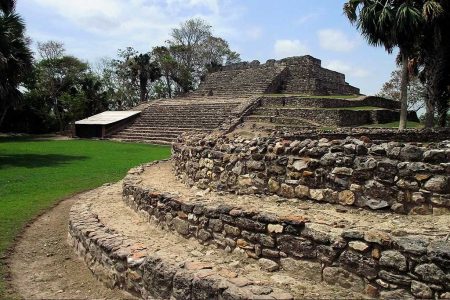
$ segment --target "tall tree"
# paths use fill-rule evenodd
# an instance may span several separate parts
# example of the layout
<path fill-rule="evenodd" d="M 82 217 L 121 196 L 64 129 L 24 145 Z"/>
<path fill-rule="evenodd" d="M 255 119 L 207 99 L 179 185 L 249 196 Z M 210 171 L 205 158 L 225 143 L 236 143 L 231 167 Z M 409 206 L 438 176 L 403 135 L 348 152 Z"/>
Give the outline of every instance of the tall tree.
<path fill-rule="evenodd" d="M 429 2 L 425 8 L 425 16 L 428 21 L 423 31 L 422 37 L 423 37 L 418 53 L 419 60 L 422 64 L 424 68 L 421 76 L 426 85 L 427 90 L 425 123 L 426 127 L 434 127 L 435 117 L 436 111 L 438 116 L 438 125 L 445 128 L 448 117 L 449 103 L 450 93 L 449 89 L 450 83 L 450 37 L 447 31 L 450 26 L 450 2 L 445 0 L 435 2 Z M 442 13 L 437 17 L 429 12 L 440 8 L 433 8 L 438 2 L 442 9 Z"/>
<path fill-rule="evenodd" d="M 227 64 L 235 63 L 240 61 L 239 54 L 231 50 L 228 43 L 224 39 L 213 36 L 212 27 L 202 19 L 190 19 L 180 25 L 180 27 L 172 30 L 171 38 L 168 42 L 168 47 L 171 57 L 177 62 L 178 71 L 176 75 L 173 79 L 179 84 L 183 92 L 187 92 L 195 88 L 210 69 Z"/>
<path fill-rule="evenodd" d="M 408 83 L 408 110 L 413 110 L 417 111 L 421 109 L 425 106 L 426 91 L 425 86 L 417 76 L 412 76 Z M 401 99 L 401 78 L 402 72 L 401 67 L 391 73 L 391 77 L 388 81 L 384 83 L 382 88 L 378 94 L 378 96 L 398 101 L 402 100 Z"/>
<path fill-rule="evenodd" d="M 140 102 L 148 101 L 149 95 L 148 84 L 152 83 L 161 77 L 161 71 L 157 63 L 152 58 L 150 53 L 136 55 L 130 58 L 128 62 L 130 68 L 132 79 L 133 80 L 138 82 L 140 94 Z"/>
<path fill-rule="evenodd" d="M 72 56 L 65 55 L 65 51 L 61 44 L 51 42 L 46 43 L 40 43 L 40 51 L 43 55 L 41 60 L 39 60 L 35 66 L 36 72 L 36 78 L 34 86 L 35 93 L 39 95 L 50 103 L 52 107 L 52 111 L 58 123 L 60 132 L 64 130 L 68 121 L 74 121 L 68 119 L 71 114 L 72 101 L 78 94 L 82 80 L 88 73 L 88 64 Z M 55 52 L 54 45 L 58 45 Z"/>
<path fill-rule="evenodd" d="M 362 34 L 371 45 L 378 46 L 384 46 L 388 52 L 392 52 L 394 47 L 398 47 L 400 51 L 402 69 L 401 92 L 401 112 L 399 129 L 402 130 L 406 128 L 407 114 L 407 94 L 409 74 L 409 59 L 414 56 L 414 52 L 420 42 L 421 32 L 427 21 L 426 14 L 434 16 L 441 12 L 441 6 L 433 0 L 427 0 L 417 1 L 409 0 L 405 1 L 401 0 L 351 0 L 344 4 L 344 11 L 351 22 L 355 24 Z"/>
<path fill-rule="evenodd" d="M 26 77 L 31 72 L 33 58 L 32 53 L 29 47 L 29 41 L 25 36 L 25 24 L 23 20 L 15 11 L 15 1 L 11 0 L 0 0 L 0 127 L 3 122 L 8 111 L 19 104 L 22 98 L 22 94 L 19 90 L 19 86 L 23 83 Z"/>

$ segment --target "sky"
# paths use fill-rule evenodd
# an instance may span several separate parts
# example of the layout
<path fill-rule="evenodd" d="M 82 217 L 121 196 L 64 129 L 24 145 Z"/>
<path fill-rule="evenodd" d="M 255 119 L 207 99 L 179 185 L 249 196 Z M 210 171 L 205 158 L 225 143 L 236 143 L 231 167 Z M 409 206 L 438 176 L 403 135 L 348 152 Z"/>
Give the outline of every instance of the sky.
<path fill-rule="evenodd" d="M 362 93 L 369 95 L 377 93 L 395 68 L 395 55 L 390 55 L 382 48 L 370 47 L 343 14 L 342 9 L 345 0 L 171 0 L 18 0 L 17 10 L 25 20 L 28 34 L 35 44 L 39 41 L 56 40 L 64 43 L 68 53 L 94 64 L 100 59 L 106 57 L 115 58 L 118 50 L 130 46 L 142 52 L 150 51 L 154 46 L 163 45 L 170 36 L 171 29 L 177 27 L 185 20 L 196 17 L 205 19 L 213 28 L 214 35 L 221 37 L 228 41 L 231 49 L 241 54 L 242 61 L 258 60 L 264 62 L 269 59 L 309 54 L 322 60 L 322 66 L 345 74 L 347 82 L 360 88 Z"/>

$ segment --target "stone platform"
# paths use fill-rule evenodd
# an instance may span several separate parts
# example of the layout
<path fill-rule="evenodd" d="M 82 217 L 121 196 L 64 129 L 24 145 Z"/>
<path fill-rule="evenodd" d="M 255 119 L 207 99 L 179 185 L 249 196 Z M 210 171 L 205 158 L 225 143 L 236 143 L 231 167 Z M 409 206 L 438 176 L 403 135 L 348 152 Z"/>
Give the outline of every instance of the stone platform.
<path fill-rule="evenodd" d="M 411 216 L 377 213 L 328 204 L 319 204 L 308 201 L 291 200 L 278 197 L 241 196 L 190 189 L 178 182 L 172 173 L 170 163 L 166 162 L 133 170 L 124 182 L 124 199 L 128 205 L 145 217 L 189 239 L 195 239 L 205 245 L 214 245 L 228 252 L 239 253 L 253 259 L 271 260 L 274 268 L 283 267 L 283 261 L 289 261 L 293 264 L 306 261 L 322 265 L 319 277 L 342 288 L 353 289 L 375 296 L 380 295 L 385 298 L 400 296 L 404 298 L 412 295 L 425 298 L 433 296 L 447 297 L 450 286 L 449 270 L 450 254 L 450 243 L 447 236 L 450 231 L 449 216 Z"/>
<path fill-rule="evenodd" d="M 70 242 L 98 279 L 111 287 L 118 287 L 144 299 L 285 299 L 347 297 L 364 298 L 365 296 L 355 291 L 322 283 L 321 278 L 320 265 L 314 262 L 294 261 L 288 258 L 282 259 L 279 263 L 269 260 L 248 258 L 240 252 L 229 253 L 213 245 L 201 244 L 195 239 L 187 239 L 170 228 L 173 221 L 167 223 L 161 222 L 142 213 L 138 215 L 122 201 L 122 187 L 120 183 L 95 190 L 96 195 L 73 206 L 70 215 L 69 238 Z M 362 283 L 356 278 L 350 277 L 346 279 L 349 284 L 362 287 Z"/>

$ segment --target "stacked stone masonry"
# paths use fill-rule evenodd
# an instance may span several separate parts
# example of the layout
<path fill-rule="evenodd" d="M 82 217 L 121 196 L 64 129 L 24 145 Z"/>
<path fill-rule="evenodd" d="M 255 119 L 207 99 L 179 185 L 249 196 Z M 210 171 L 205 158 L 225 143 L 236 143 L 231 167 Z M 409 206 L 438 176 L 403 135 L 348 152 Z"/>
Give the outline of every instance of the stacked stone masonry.
<path fill-rule="evenodd" d="M 179 263 L 148 252 L 146 246 L 110 229 L 100 222 L 97 215 L 91 212 L 89 205 L 77 204 L 72 207 L 70 214 L 68 240 L 79 256 L 83 258 L 90 269 L 97 277 L 101 281 L 111 288 L 119 288 L 143 299 L 161 299 L 194 300 L 227 299 L 232 300 L 259 299 L 264 296 L 269 299 L 292 300 L 292 296 L 275 287 L 271 288 L 267 286 L 263 289 L 252 285 L 253 281 L 244 277 L 226 277 L 212 270 L 205 264 L 193 262 Z"/>
<path fill-rule="evenodd" d="M 309 97 L 305 96 L 301 97 L 297 96 L 263 96 L 259 98 L 254 109 L 248 115 L 244 117 L 245 121 L 261 123 L 273 123 L 279 125 L 287 125 L 301 127 L 316 127 L 320 126 L 343 127 L 349 127 L 388 123 L 395 121 L 399 119 L 399 102 L 372 96 L 363 96 L 353 99 Z M 416 114 L 411 112 L 408 118 L 411 121 L 418 121 Z"/>
<path fill-rule="evenodd" d="M 383 298 L 408 298 L 412 297 L 446 299 L 450 296 L 450 242 L 444 236 L 394 234 L 374 228 L 344 227 L 326 225 L 312 221 L 301 215 L 285 216 L 253 209 L 249 211 L 235 206 L 204 204 L 194 199 L 188 200 L 169 193 L 164 193 L 143 184 L 139 174 L 147 167 L 135 169 L 124 179 L 123 200 L 138 212 L 187 238 L 194 238 L 205 244 L 213 244 L 230 252 L 238 249 L 250 257 L 275 261 L 287 258 L 320 262 L 322 266 L 322 277 L 328 283 L 341 285 L 348 288 L 359 283 L 364 291 L 374 297 L 379 295 Z"/>
<path fill-rule="evenodd" d="M 218 74 L 225 72 L 233 72 L 242 78 L 256 78 L 252 81 L 257 81 L 259 70 L 278 68 L 284 68 L 282 74 L 278 77 L 279 83 L 270 85 L 270 88 L 266 88 L 265 93 L 271 93 L 275 92 L 296 94 L 323 95 L 356 95 L 360 94 L 360 90 L 349 85 L 345 80 L 345 75 L 337 72 L 322 68 L 320 60 L 310 56 L 303 56 L 299 57 L 290 57 L 278 61 L 274 60 L 269 60 L 264 64 L 260 64 L 258 60 L 250 63 L 246 62 L 224 67 Z M 204 87 L 204 91 L 212 90 L 214 92 L 214 84 L 209 87 L 207 83 Z"/>
<path fill-rule="evenodd" d="M 289 198 L 306 198 L 318 201 L 353 206 L 375 210 L 389 210 L 400 213 L 423 214 L 450 214 L 450 142 L 433 143 L 420 145 L 396 142 L 375 143 L 367 139 L 350 138 L 342 140 L 284 140 L 280 138 L 256 138 L 249 140 L 243 138 L 231 139 L 225 136 L 213 139 L 198 137 L 188 138 L 173 146 L 173 158 L 176 163 L 175 173 L 185 182 L 190 185 L 241 194 L 275 194 Z"/>

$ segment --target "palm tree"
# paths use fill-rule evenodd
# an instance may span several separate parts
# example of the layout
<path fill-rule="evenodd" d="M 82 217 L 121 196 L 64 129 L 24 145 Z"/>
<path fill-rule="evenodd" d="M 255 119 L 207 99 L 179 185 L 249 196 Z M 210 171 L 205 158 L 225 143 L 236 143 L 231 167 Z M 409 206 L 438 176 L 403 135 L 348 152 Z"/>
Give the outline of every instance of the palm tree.
<path fill-rule="evenodd" d="M 130 66 L 131 74 L 134 81 L 137 80 L 139 81 L 140 97 L 140 101 L 144 102 L 148 100 L 148 83 L 154 82 L 156 80 L 161 77 L 161 71 L 158 65 L 155 61 L 152 61 L 152 56 L 148 53 L 143 54 L 139 54 L 131 58 L 129 62 Z"/>
<path fill-rule="evenodd" d="M 21 94 L 18 88 L 25 78 L 31 69 L 33 60 L 32 53 L 29 48 L 29 42 L 25 36 L 25 25 L 21 17 L 15 13 L 15 1 L 11 0 L 0 0 L 0 127 L 9 109 L 17 105 L 21 98 Z"/>
<path fill-rule="evenodd" d="M 423 66 L 422 78 L 426 85 L 427 95 L 425 102 L 426 106 L 425 127 L 433 127 L 435 122 L 435 116 L 436 110 L 438 115 L 438 125 L 445 128 L 447 121 L 447 115 L 449 107 L 450 65 L 450 37 L 447 32 L 450 27 L 450 3 L 447 1 L 440 1 L 443 10 L 439 18 L 433 18 L 433 15 L 426 15 L 428 21 L 424 31 L 422 43 L 418 52 L 418 57 Z M 431 9 L 427 9 L 423 11 L 428 11 Z"/>
<path fill-rule="evenodd" d="M 384 46 L 387 51 L 391 53 L 395 47 L 399 47 L 402 67 L 401 94 L 401 112 L 399 130 L 405 129 L 407 121 L 407 91 L 409 75 L 408 65 L 409 59 L 413 54 L 421 38 L 422 29 L 426 21 L 426 16 L 439 14 L 441 10 L 440 5 L 433 0 L 350 0 L 344 6 L 344 12 L 352 23 L 356 25 L 369 44 L 376 46 Z"/>

